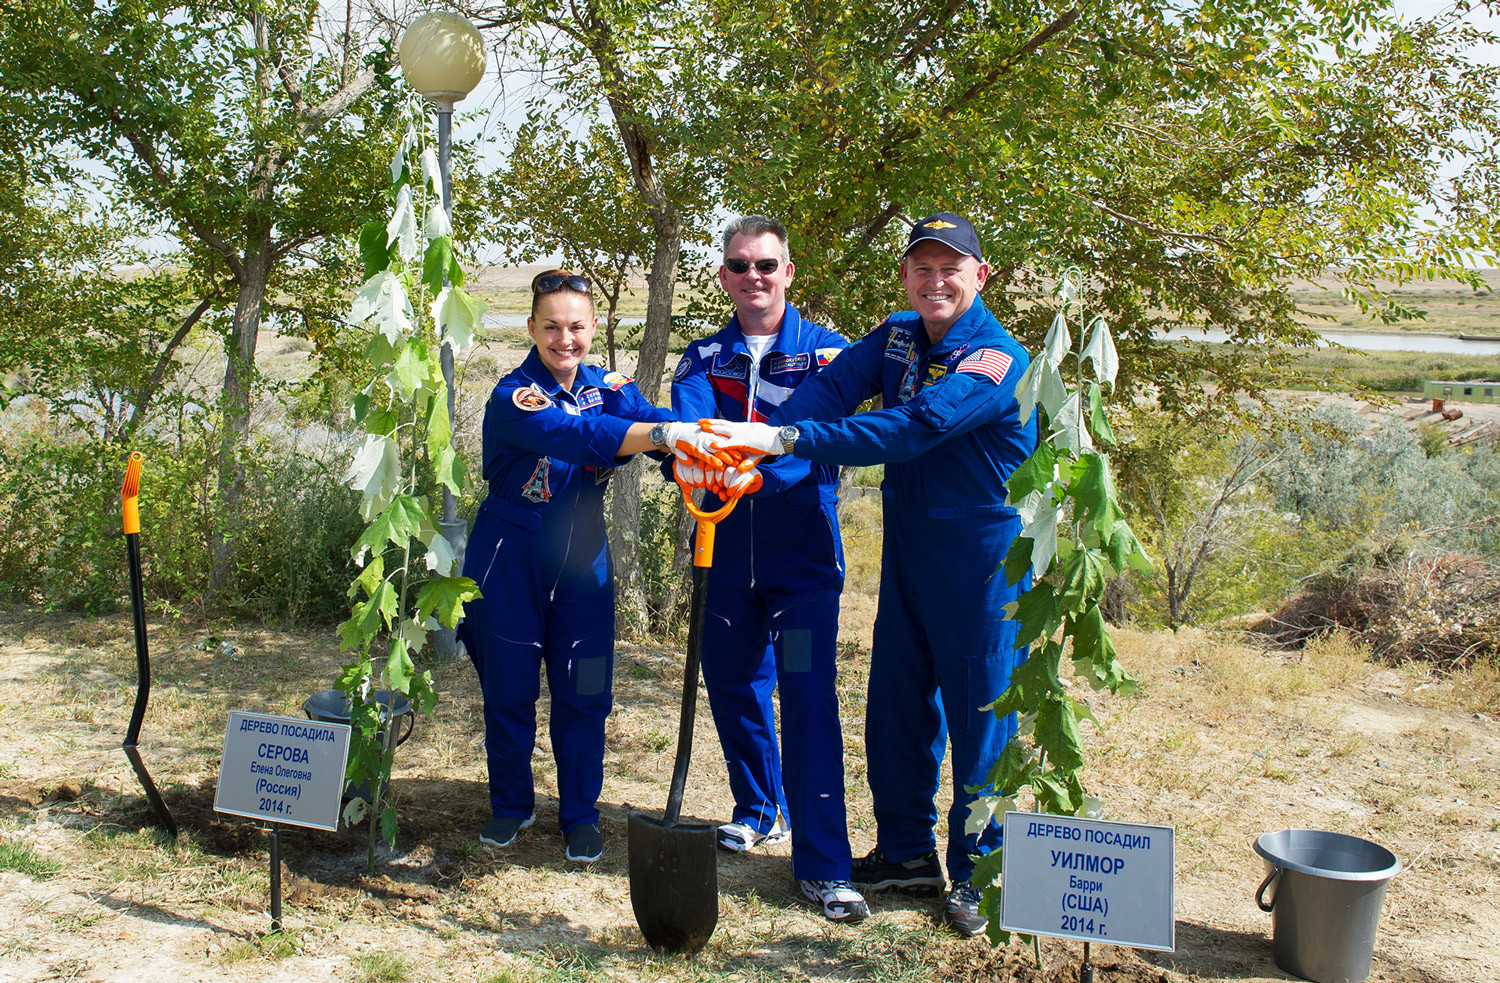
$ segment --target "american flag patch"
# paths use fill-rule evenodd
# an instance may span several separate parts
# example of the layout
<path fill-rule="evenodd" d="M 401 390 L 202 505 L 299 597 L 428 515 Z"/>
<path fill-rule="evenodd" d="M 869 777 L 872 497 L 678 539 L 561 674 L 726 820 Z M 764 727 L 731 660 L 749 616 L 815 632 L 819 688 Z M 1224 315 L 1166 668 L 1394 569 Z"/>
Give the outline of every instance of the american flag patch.
<path fill-rule="evenodd" d="M 1011 357 L 997 350 L 983 349 L 969 356 L 957 365 L 956 372 L 983 375 L 999 385 L 1012 363 Z"/>

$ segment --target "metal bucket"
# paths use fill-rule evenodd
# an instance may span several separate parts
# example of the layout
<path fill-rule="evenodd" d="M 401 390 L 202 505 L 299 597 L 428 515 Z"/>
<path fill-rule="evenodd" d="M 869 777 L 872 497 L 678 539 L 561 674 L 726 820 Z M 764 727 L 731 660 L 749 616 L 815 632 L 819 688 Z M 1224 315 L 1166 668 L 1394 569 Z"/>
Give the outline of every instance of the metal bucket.
<path fill-rule="evenodd" d="M 1253 847 L 1266 863 L 1267 873 L 1255 895 L 1260 909 L 1273 913 L 1273 950 L 1276 964 L 1288 973 L 1318 983 L 1360 983 L 1369 976 L 1380 914 L 1388 881 L 1401 871 L 1401 863 L 1391 851 L 1368 840 L 1335 832 L 1307 829 L 1291 829 L 1259 835 Z M 1265 892 L 1275 884 L 1269 901 Z"/>
<path fill-rule="evenodd" d="M 386 724 L 379 734 L 387 752 L 407 742 L 414 728 L 415 713 L 411 702 L 405 695 L 387 690 L 376 690 L 373 694 L 374 701 L 380 705 L 382 721 Z M 334 689 L 318 692 L 303 702 L 303 710 L 309 719 L 323 722 L 349 724 L 351 719 L 351 702 L 345 691 Z M 346 802 L 355 798 L 371 801 L 369 781 L 346 784 L 342 797 Z M 382 786 L 382 799 L 388 788 L 388 783 Z M 395 728 L 388 725 L 393 717 L 396 723 Z"/>

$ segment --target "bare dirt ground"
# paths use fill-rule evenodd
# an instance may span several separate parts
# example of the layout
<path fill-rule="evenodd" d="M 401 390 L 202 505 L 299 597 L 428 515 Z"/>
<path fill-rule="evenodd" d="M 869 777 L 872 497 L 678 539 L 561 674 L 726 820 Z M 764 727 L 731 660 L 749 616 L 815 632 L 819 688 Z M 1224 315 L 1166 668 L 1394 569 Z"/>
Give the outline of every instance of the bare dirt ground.
<path fill-rule="evenodd" d="M 681 661 L 676 643 L 620 644 L 602 803 L 606 858 L 587 867 L 565 863 L 557 830 L 552 763 L 544 729 L 535 761 L 540 805 L 537 823 L 508 850 L 483 849 L 475 837 L 487 813 L 477 681 L 466 663 L 435 667 L 442 702 L 397 755 L 395 789 L 403 818 L 396 852 L 381 850 L 375 875 L 364 876 L 364 828 L 336 834 L 288 828 L 284 834 L 287 935 L 269 937 L 267 836 L 257 824 L 211 811 L 227 709 L 299 714 L 303 697 L 330 684 L 340 660 L 333 631 L 291 632 L 151 623 L 155 690 L 141 750 L 183 831 L 174 844 L 158 833 L 120 747 L 136 685 L 129 618 L 87 620 L 11 608 L 0 613 L 0 847 L 23 845 L 46 869 L 0 871 L 0 980 L 456 980 L 1073 980 L 1079 946 L 1048 941 L 1049 973 L 1037 973 L 1030 948 L 959 939 L 934 923 L 933 902 L 875 898 L 873 919 L 859 926 L 832 927 L 797 899 L 785 845 L 758 855 L 720 856 L 720 928 L 696 960 L 654 958 L 634 926 L 623 841 L 628 811 L 662 809 L 671 765 Z M 1250 845 L 1260 832 L 1307 826 L 1348 832 L 1388 845 L 1407 865 L 1387 894 L 1372 978 L 1383 983 L 1458 983 L 1500 979 L 1500 915 L 1491 893 L 1500 874 L 1500 741 L 1494 732 L 1494 682 L 1371 666 L 1338 638 L 1297 653 L 1264 652 L 1194 632 L 1147 634 L 1119 631 L 1121 653 L 1145 685 L 1133 698 L 1087 697 L 1106 730 L 1092 737 L 1088 786 L 1106 800 L 1111 818 L 1173 825 L 1177 829 L 1175 953 L 1094 947 L 1099 981 L 1286 980 L 1271 958 L 1270 921 L 1251 900 L 1263 870 Z M 848 608 L 842 672 L 851 836 L 857 855 L 873 844 L 860 724 L 870 609 L 855 596 Z M 684 812 L 707 822 L 727 818 L 730 800 L 710 725 L 701 724 Z"/>

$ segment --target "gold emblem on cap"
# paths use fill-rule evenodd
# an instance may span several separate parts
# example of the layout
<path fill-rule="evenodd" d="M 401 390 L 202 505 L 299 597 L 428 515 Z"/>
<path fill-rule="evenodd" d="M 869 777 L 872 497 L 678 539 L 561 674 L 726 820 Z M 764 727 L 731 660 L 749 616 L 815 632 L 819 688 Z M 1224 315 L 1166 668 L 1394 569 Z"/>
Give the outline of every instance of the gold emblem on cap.
<path fill-rule="evenodd" d="M 924 227 L 936 229 L 947 229 L 956 228 L 956 225 L 939 219 L 924 224 Z"/>

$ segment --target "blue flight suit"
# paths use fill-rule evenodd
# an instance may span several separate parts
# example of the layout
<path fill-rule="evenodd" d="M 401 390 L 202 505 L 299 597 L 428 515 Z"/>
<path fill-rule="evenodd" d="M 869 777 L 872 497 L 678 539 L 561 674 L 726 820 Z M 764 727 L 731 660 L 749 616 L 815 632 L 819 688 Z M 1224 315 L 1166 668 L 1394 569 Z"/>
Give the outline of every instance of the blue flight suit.
<path fill-rule="evenodd" d="M 468 605 L 458 632 L 478 671 L 484 702 L 485 740 L 492 811 L 496 817 L 528 818 L 535 805 L 532 768 L 540 669 L 545 666 L 551 702 L 549 728 L 557 771 L 560 828 L 565 836 L 578 826 L 598 823 L 606 720 L 610 711 L 614 633 L 613 575 L 602 505 L 611 470 L 628 459 L 613 456 L 632 422 L 673 420 L 670 411 L 651 405 L 625 375 L 581 364 L 571 392 L 560 387 L 533 348 L 523 364 L 500 379 L 487 402 L 483 426 L 484 477 L 490 486 L 469 538 L 463 573 L 478 583 L 484 597 Z"/>
<path fill-rule="evenodd" d="M 1020 423 L 1014 388 L 1031 360 L 1023 347 L 1008 334 L 978 297 L 935 346 L 917 313 L 895 313 L 792 395 L 769 421 L 775 425 L 794 424 L 801 430 L 793 455 L 829 465 L 883 464 L 883 553 L 866 714 L 868 769 L 880 850 L 893 863 L 913 859 L 933 849 L 940 762 L 952 737 L 954 788 L 945 865 L 954 884 L 967 882 L 974 866 L 969 854 L 987 853 L 999 843 L 1001 830 L 993 824 L 977 837 L 964 832 L 971 786 L 984 787 L 988 769 L 1016 730 L 1014 716 L 1001 721 L 982 707 L 1000 694 L 1027 651 L 1013 649 L 1017 627 L 1001 609 L 1030 584 L 1008 586 L 1003 569 L 1005 554 L 1022 527 L 1017 511 L 1005 504 L 1005 481 L 1037 446 L 1037 418 Z M 851 415 L 864 399 L 882 395 L 883 409 Z"/>
<path fill-rule="evenodd" d="M 794 878 L 801 880 L 848 880 L 851 861 L 844 798 L 842 735 L 834 680 L 839 601 L 844 577 L 842 547 L 837 524 L 837 467 L 787 457 L 761 462 L 762 487 L 719 524 L 708 583 L 701 666 L 735 801 L 733 820 L 765 834 L 771 829 L 779 808 L 791 822 Z M 804 319 L 787 303 L 781 328 L 751 380 L 752 361 L 737 316 L 720 332 L 690 344 L 673 374 L 672 405 L 680 420 L 714 417 L 735 421 L 764 421 L 790 394 L 848 346 L 841 336 Z M 784 759 L 779 752 L 772 698 L 779 682 Z M 716 508 L 722 503 L 710 492 L 704 508 Z"/>

